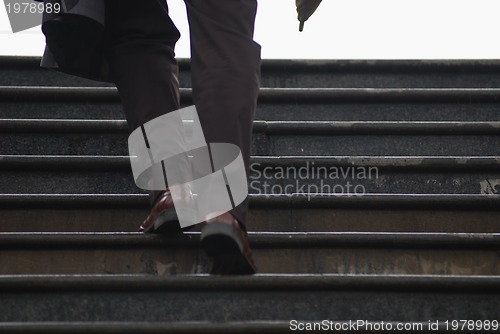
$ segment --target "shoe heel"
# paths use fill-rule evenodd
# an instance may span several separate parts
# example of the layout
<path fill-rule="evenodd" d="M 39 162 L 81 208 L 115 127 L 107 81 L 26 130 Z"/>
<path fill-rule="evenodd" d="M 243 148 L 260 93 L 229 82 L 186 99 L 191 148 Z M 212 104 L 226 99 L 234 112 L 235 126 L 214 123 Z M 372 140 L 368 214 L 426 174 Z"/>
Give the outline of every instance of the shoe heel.
<path fill-rule="evenodd" d="M 226 254 L 239 254 L 243 253 L 243 244 L 241 238 L 233 227 L 227 224 L 210 223 L 203 228 L 200 239 L 203 248 L 208 256 L 218 256 Z"/>

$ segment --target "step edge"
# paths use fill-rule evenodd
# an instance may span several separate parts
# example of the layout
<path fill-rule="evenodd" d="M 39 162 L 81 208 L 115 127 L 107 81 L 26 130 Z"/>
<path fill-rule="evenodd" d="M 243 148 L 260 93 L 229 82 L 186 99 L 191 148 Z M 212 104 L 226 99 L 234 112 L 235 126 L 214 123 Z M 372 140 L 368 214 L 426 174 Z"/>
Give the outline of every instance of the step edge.
<path fill-rule="evenodd" d="M 500 165 L 500 156 L 257 156 L 253 155 L 251 159 L 252 170 L 261 170 L 267 166 L 280 167 L 304 167 L 311 168 L 315 166 L 377 167 L 382 168 L 407 169 L 450 169 L 454 170 L 492 168 Z M 123 169 L 130 170 L 130 156 L 76 155 L 0 155 L 0 169 L 19 168 L 26 170 L 32 169 L 39 170 L 46 168 L 53 170 L 81 168 L 104 169 L 108 170 Z"/>
<path fill-rule="evenodd" d="M 500 233 L 415 232 L 249 232 L 249 241 L 254 249 L 289 249 L 319 248 L 331 249 L 340 248 L 358 248 L 417 249 L 422 248 L 431 249 L 498 249 L 500 245 Z M 94 249 L 101 248 L 106 249 L 155 248 L 199 248 L 200 232 L 188 232 L 181 235 L 167 235 L 163 236 L 129 232 L 0 232 L 0 249 L 19 250 L 26 248 L 33 249 L 45 249 L 49 250 L 70 248 L 75 250 Z"/>
<path fill-rule="evenodd" d="M 215 289 L 219 291 L 288 291 L 363 290 L 404 290 L 409 291 L 431 290 L 440 292 L 449 291 L 469 291 L 481 290 L 487 293 L 500 291 L 500 277 L 496 276 L 476 275 L 386 275 L 324 274 L 258 274 L 251 276 L 211 276 L 210 275 L 192 275 L 161 276 L 145 275 L 0 275 L 0 291 L 8 291 L 12 292 L 19 290 L 24 293 L 35 291 L 110 291 L 148 291 L 157 290 L 178 292 L 182 290 L 190 292 L 211 291 Z"/>
<path fill-rule="evenodd" d="M 11 331 L 15 333 L 45 333 L 71 333 L 75 332 L 103 333 L 163 333 L 167 332 L 172 333 L 197 333 L 199 332 L 208 333 L 290 333 L 293 320 L 289 321 L 231 321 L 218 323 L 203 321 L 181 322 L 132 322 L 128 321 L 120 322 L 110 322 L 106 321 L 100 322 L 6 322 L 0 323 L 0 332 Z M 423 328 L 422 333 L 429 333 L 425 329 L 429 327 L 429 321 L 383 321 L 384 325 L 394 328 L 399 324 L 411 324 L 412 328 L 419 327 Z M 340 321 L 327 320 L 331 329 L 358 322 L 355 320 L 348 320 Z M 438 328 L 431 333 L 443 333 L 449 330 L 444 322 L 439 322 Z M 326 320 L 309 320 L 295 320 L 301 323 L 322 323 Z M 369 331 L 359 327 L 356 331 L 363 333 Z M 380 323 L 381 321 L 372 320 L 370 323 Z M 348 332 L 344 330 L 337 330 L 340 332 Z M 404 333 L 411 331 L 400 331 Z"/>
<path fill-rule="evenodd" d="M 374 193 L 362 195 L 346 195 L 332 194 L 328 196 L 323 195 L 302 193 L 287 195 L 263 195 L 249 194 L 250 207 L 297 208 L 333 208 L 337 206 L 347 208 L 355 208 L 365 207 L 385 209 L 389 207 L 394 208 L 394 206 L 407 208 L 422 207 L 431 207 L 437 209 L 447 209 L 451 208 L 464 210 L 475 209 L 482 209 L 499 210 L 500 204 L 500 195 L 484 194 L 480 195 L 476 194 L 386 194 Z M 138 207 L 147 208 L 149 203 L 148 194 L 0 194 L 0 207 L 11 209 L 17 207 L 74 207 Z"/>
<path fill-rule="evenodd" d="M 500 102 L 500 88 L 272 88 L 264 87 L 259 89 L 259 102 L 281 102 L 285 99 L 289 102 L 325 101 L 360 102 L 382 101 L 399 102 L 467 102 L 489 102 L 493 103 Z M 0 86 L 0 101 L 7 101 L 22 102 L 22 98 L 28 98 L 32 101 L 65 101 L 69 99 L 80 100 L 88 102 L 89 97 L 101 101 L 108 101 L 119 102 L 118 90 L 114 87 L 70 87 L 48 86 Z M 192 88 L 180 88 L 181 100 L 192 100 Z"/>
<path fill-rule="evenodd" d="M 268 121 L 256 120 L 253 125 L 253 132 L 271 136 L 288 135 L 307 135 L 312 136 L 335 135 L 397 135 L 401 136 L 424 135 L 437 135 L 441 136 L 452 135 L 478 135 L 483 136 L 500 134 L 500 121 L 368 121 Z M 84 135 L 98 133 L 106 134 L 119 133 L 128 134 L 129 130 L 125 120 L 87 120 L 65 119 L 0 119 L 0 130 L 4 133 L 20 133 L 26 135 L 33 133 L 67 133 Z"/>
<path fill-rule="evenodd" d="M 474 68 L 489 67 L 495 67 L 500 69 L 500 62 L 497 58 L 474 59 L 385 59 L 308 59 L 304 58 L 292 59 L 281 58 L 277 59 L 262 59 L 262 68 L 271 67 L 291 66 L 294 67 L 318 67 L 322 68 L 326 66 L 344 67 L 349 66 L 361 66 L 371 68 L 382 66 L 397 67 L 403 66 L 420 68 L 425 67 L 458 67 L 469 66 Z M 32 66 L 43 70 L 40 66 L 41 56 L 20 56 L 2 55 L 0 58 L 0 66 L 10 65 L 25 66 Z M 190 65 L 190 58 L 178 58 L 177 61 L 181 69 L 189 69 Z"/>

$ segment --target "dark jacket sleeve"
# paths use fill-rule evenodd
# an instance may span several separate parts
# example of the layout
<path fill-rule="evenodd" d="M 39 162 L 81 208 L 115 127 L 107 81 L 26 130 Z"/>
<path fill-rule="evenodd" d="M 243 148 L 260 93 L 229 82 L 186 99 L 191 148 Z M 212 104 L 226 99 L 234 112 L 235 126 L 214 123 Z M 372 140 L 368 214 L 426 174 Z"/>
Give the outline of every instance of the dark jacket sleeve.
<path fill-rule="evenodd" d="M 61 0 L 61 13 L 43 14 L 42 31 L 46 38 L 46 48 L 42 59 L 41 66 L 89 79 L 101 81 L 113 82 L 109 72 L 109 68 L 104 53 L 105 32 L 104 19 L 104 0 Z M 55 3 L 57 0 L 45 0 L 46 3 Z"/>

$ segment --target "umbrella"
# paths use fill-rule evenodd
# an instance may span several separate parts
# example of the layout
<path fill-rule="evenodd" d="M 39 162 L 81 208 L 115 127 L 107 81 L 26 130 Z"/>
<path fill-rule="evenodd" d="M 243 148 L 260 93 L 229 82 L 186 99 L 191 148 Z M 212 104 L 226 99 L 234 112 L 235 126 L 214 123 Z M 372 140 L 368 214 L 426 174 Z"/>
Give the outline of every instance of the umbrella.
<path fill-rule="evenodd" d="M 322 0 L 296 0 L 296 4 L 298 16 L 298 19 L 300 23 L 299 27 L 299 31 L 303 31 L 304 23 L 311 15 L 315 12 Z"/>

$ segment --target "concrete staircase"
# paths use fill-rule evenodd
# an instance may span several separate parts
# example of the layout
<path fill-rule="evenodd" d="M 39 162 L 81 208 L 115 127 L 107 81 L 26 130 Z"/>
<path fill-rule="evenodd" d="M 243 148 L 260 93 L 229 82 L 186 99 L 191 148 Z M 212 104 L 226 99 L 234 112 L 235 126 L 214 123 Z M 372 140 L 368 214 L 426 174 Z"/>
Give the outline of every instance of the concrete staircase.
<path fill-rule="evenodd" d="M 0 333 L 290 333 L 290 320 L 313 321 L 329 320 L 340 326 L 344 321 L 355 320 L 424 326 L 418 333 L 448 332 L 444 320 L 499 320 L 500 303 L 500 61 L 264 61 L 261 93 L 254 129 L 249 231 L 259 274 L 251 277 L 208 277 L 206 258 L 199 248 L 199 231 L 189 232 L 180 237 L 145 235 L 134 232 L 148 212 L 148 197 L 134 185 L 127 155 L 127 131 L 115 87 L 38 69 L 39 58 L 2 57 L 0 63 Z M 192 104 L 188 61 L 180 61 L 183 106 Z M 429 330 L 429 321 L 440 321 L 437 330 Z"/>

